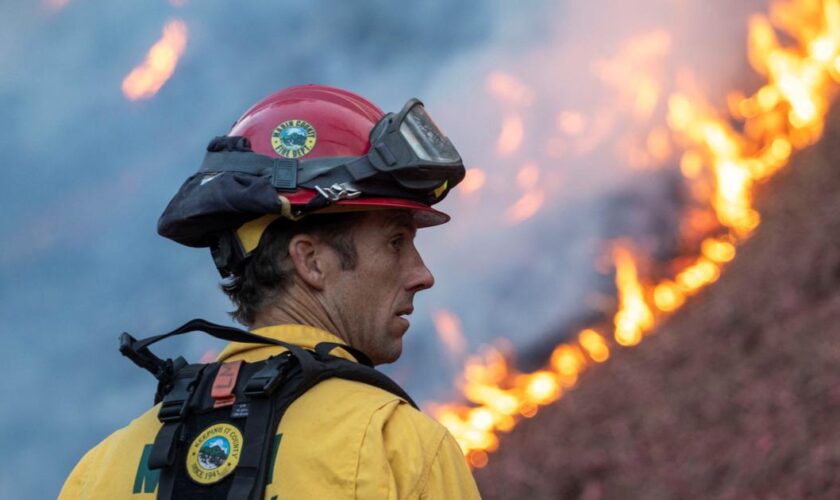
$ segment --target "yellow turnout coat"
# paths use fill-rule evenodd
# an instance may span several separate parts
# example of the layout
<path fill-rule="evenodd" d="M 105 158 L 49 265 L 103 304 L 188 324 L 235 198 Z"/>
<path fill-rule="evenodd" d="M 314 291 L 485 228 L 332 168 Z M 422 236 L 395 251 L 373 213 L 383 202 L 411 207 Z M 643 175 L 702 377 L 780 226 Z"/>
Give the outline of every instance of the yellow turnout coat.
<path fill-rule="evenodd" d="M 459 447 L 446 429 L 393 394 L 367 384 L 334 378 L 321 382 L 303 395 L 289 407 L 278 428 L 279 443 L 273 469 L 269 475 L 265 496 L 266 500 L 303 499 L 434 499 L 451 500 L 480 498 L 476 486 Z M 156 495 L 159 473 L 148 468 L 149 451 L 160 426 L 156 406 L 108 437 L 84 456 L 67 479 L 60 494 L 59 499 L 153 499 Z M 299 325 L 283 325 L 256 329 L 255 333 L 311 349 L 320 342 L 343 343 L 336 336 L 315 328 Z M 255 362 L 283 352 L 283 347 L 264 345 L 232 343 L 219 355 L 219 360 Z M 333 354 L 355 361 L 349 354 L 337 348 Z"/>

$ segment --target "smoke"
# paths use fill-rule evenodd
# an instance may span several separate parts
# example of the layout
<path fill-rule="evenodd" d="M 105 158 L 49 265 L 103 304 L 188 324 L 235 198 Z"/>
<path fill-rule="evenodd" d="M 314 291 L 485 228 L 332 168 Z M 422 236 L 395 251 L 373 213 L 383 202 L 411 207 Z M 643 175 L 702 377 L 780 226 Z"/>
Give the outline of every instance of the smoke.
<path fill-rule="evenodd" d="M 677 164 L 679 146 L 670 139 L 665 122 L 668 95 L 678 90 L 700 93 L 719 106 L 725 106 L 726 90 L 750 86 L 746 55 L 746 18 L 764 9 L 764 2 L 697 2 L 654 0 L 631 2 L 605 0 L 584 3 L 571 2 L 542 10 L 525 30 L 535 36 L 525 44 L 505 35 L 452 59 L 425 92 L 427 106 L 458 146 L 469 167 L 481 168 L 487 182 L 475 193 L 463 195 L 456 191 L 441 205 L 454 216 L 448 228 L 421 234 L 421 243 L 438 283 L 427 299 L 432 308 L 445 307 L 459 316 L 473 353 L 482 344 L 506 340 L 518 350 L 544 344 L 540 339 L 594 314 L 613 312 L 611 278 L 602 263 L 610 240 L 628 237 L 645 256 L 673 256 L 684 197 Z M 422 315 L 417 330 L 407 339 L 406 353 L 425 352 L 433 326 Z M 539 194 L 539 208 L 519 222 L 510 213 Z M 448 387 L 462 366 L 454 364 L 437 372 L 439 387 Z M 522 183 L 523 174 L 536 176 L 536 182 Z M 521 127 L 521 139 L 508 140 Z"/>
<path fill-rule="evenodd" d="M 715 100 L 743 79 L 745 19 L 761 2 L 647 0 L 640 2 L 445 2 L 436 0 L 409 4 L 376 1 L 250 2 L 241 5 L 217 0 L 183 5 L 70 0 L 57 10 L 21 2 L 6 7 L 0 22 L 0 116 L 10 126 L 0 140 L 6 161 L 0 226 L 8 242 L 0 257 L 0 300 L 8 369 L 18 383 L 0 390 L 6 404 L 0 414 L 0 451 L 20 458 L 0 475 L 0 497 L 52 497 L 81 453 L 148 406 L 153 390 L 152 380 L 116 355 L 116 335 L 125 329 L 140 337 L 166 331 L 197 315 L 224 323 L 229 306 L 217 288 L 218 278 L 205 252 L 178 247 L 154 235 L 157 216 L 182 181 L 194 171 L 208 139 L 225 132 L 238 115 L 260 97 L 288 85 L 313 82 L 342 86 L 373 98 L 384 110 L 398 109 L 409 96 L 417 94 L 458 146 L 469 167 L 485 172 L 485 185 L 467 196 L 454 191 L 441 207 L 454 216 L 449 226 L 420 232 L 418 244 L 438 282 L 434 289 L 419 295 L 403 359 L 389 370 L 419 399 L 446 398 L 461 363 L 445 355 L 431 320 L 434 309 L 457 313 L 471 351 L 502 337 L 521 349 L 552 329 L 599 308 L 610 287 L 596 265 L 606 238 L 646 234 L 627 215 L 628 205 L 652 216 L 654 234 L 671 232 L 665 212 L 673 210 L 669 156 L 646 164 L 643 157 L 652 131 L 662 122 L 664 100 L 670 90 L 690 80 Z M 120 82 L 143 58 L 168 18 L 183 18 L 190 36 L 175 74 L 152 100 L 130 103 L 121 95 Z M 175 341 L 170 349 L 196 360 L 213 344 L 199 339 Z M 497 138 L 505 122 L 521 124 L 521 141 L 500 151 Z"/>
<path fill-rule="evenodd" d="M 72 1 L 57 6 L 21 2 L 5 6 L 0 28 L 0 118 L 10 126 L 0 139 L 5 161 L 0 226 L 8 242 L 0 257 L 0 308 L 5 325 L 3 335 L 6 369 L 16 383 L 0 389 L 5 404 L 0 412 L 0 450 L 18 458 L 0 474 L 0 498 L 54 498 L 63 480 L 84 451 L 148 407 L 154 388 L 153 380 L 116 354 L 116 337 L 123 329 L 140 336 L 163 332 L 197 315 L 224 323 L 229 305 L 218 290 L 218 277 L 206 253 L 176 246 L 155 236 L 156 218 L 180 183 L 195 170 L 208 139 L 224 132 L 242 111 L 265 94 L 296 83 L 321 82 L 396 101 L 420 93 L 437 68 L 462 50 L 485 43 L 500 20 L 492 6 L 477 2 L 427 2 L 406 6 L 383 2 L 249 2 L 246 6 L 217 0 L 175 8 L 167 3 Z M 189 28 L 189 41 L 175 74 L 152 100 L 132 103 L 122 97 L 120 84 L 131 69 L 142 62 L 166 20 L 177 15 Z M 182 353 L 197 360 L 213 343 L 199 338 L 173 342 L 165 354 Z M 440 30 L 449 23 L 458 29 Z"/>

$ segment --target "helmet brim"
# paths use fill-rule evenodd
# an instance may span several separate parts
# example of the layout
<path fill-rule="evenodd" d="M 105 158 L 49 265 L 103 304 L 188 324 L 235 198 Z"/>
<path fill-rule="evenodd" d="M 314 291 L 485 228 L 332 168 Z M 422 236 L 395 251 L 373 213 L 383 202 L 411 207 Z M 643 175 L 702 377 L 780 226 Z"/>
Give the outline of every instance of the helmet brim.
<path fill-rule="evenodd" d="M 450 221 L 451 217 L 447 214 L 422 203 L 416 201 L 399 198 L 371 197 L 340 200 L 323 209 L 312 212 L 312 214 L 323 213 L 321 214 L 342 212 L 384 210 L 393 209 L 402 209 L 411 211 L 418 228 L 434 227 Z M 304 205 L 315 196 L 316 192 L 305 192 L 301 191 L 284 197 L 293 205 Z"/>

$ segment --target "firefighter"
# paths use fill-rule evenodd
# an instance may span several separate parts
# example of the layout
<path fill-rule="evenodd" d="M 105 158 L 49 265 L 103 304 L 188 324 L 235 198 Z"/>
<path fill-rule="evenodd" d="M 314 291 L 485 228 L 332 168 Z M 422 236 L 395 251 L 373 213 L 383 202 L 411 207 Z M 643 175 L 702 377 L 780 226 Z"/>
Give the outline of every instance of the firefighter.
<path fill-rule="evenodd" d="M 158 387 L 160 403 L 104 440 L 81 459 L 65 483 L 59 498 L 215 498 L 316 499 L 478 498 L 478 492 L 459 446 L 445 428 L 416 409 L 409 397 L 377 371 L 371 379 L 327 378 L 294 397 L 276 426 L 259 439 L 263 457 L 251 474 L 245 465 L 248 448 L 257 442 L 234 417 L 253 419 L 257 408 L 224 400 L 216 390 L 223 372 L 235 383 L 240 366 L 266 366 L 292 352 L 355 367 L 393 362 L 400 356 L 415 293 L 430 288 L 435 282 L 414 244 L 415 230 L 448 222 L 449 216 L 433 208 L 464 176 L 464 166 L 455 148 L 426 113 L 421 102 L 412 98 L 400 112 L 385 114 L 368 100 L 344 90 L 320 85 L 304 85 L 283 90 L 265 98 L 246 111 L 226 135 L 212 140 L 199 171 L 184 183 L 159 220 L 158 233 L 188 247 L 208 247 L 224 281 L 222 287 L 236 307 L 231 316 L 252 330 L 238 335 L 229 328 L 213 326 L 224 338 L 245 340 L 227 344 L 214 365 L 197 365 L 191 376 L 215 366 L 212 394 L 198 394 L 200 383 L 185 384 L 193 396 L 210 402 L 208 411 L 227 411 L 228 421 L 189 426 L 183 403 L 175 420 L 165 418 L 179 386 L 177 380 Z M 147 353 L 146 349 L 128 336 L 126 355 Z M 226 392 L 226 398 L 242 398 L 242 392 Z M 159 367 L 185 367 L 169 360 Z M 246 336 L 265 340 L 254 344 Z"/>

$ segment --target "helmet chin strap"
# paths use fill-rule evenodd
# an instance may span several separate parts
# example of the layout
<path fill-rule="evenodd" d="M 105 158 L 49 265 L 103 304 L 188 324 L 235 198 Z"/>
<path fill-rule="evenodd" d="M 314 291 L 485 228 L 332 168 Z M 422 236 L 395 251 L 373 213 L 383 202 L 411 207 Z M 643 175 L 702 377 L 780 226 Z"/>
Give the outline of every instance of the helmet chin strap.
<path fill-rule="evenodd" d="M 215 243 L 210 246 L 211 253 L 214 263 L 222 278 L 227 278 L 235 274 L 250 255 L 243 248 L 239 239 L 236 235 L 235 231 L 231 230 L 220 233 Z"/>

